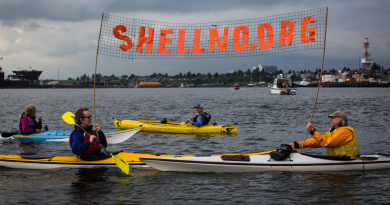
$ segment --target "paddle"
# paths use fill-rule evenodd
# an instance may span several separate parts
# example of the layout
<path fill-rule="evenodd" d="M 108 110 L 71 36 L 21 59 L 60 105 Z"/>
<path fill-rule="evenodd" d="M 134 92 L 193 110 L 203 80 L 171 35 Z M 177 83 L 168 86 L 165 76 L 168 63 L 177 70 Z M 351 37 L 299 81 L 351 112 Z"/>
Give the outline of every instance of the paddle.
<path fill-rule="evenodd" d="M 4 132 L 0 134 L 2 136 L 0 137 L 7 138 L 17 134 L 22 134 L 24 133 L 16 132 Z"/>
<path fill-rule="evenodd" d="M 103 151 L 107 156 L 111 156 L 114 160 L 116 164 L 125 174 L 129 175 L 130 170 L 128 162 L 122 157 L 117 155 L 114 155 L 110 153 L 108 153 L 104 146 L 99 142 L 95 140 L 101 148 Z M 69 124 L 76 125 L 86 133 L 87 133 L 88 136 L 91 136 L 84 128 L 79 125 L 76 124 L 74 120 L 75 115 L 71 112 L 65 112 L 67 113 L 63 114 L 62 118 L 65 122 Z"/>

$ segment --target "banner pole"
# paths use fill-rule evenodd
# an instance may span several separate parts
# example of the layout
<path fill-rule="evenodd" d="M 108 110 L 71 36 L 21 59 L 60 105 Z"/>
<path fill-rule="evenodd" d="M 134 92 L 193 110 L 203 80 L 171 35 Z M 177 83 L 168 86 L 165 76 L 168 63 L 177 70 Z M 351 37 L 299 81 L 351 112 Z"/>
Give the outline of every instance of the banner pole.
<path fill-rule="evenodd" d="M 326 44 L 326 39 L 327 27 L 328 11 L 328 7 L 326 10 L 326 17 L 325 28 L 324 45 L 323 53 L 322 64 L 320 75 L 317 91 L 317 92 L 313 109 L 310 120 L 310 124 L 311 123 L 315 109 L 318 97 L 320 85 L 321 85 L 323 69 L 324 61 L 325 52 Z M 302 142 L 302 146 L 300 150 L 300 154 L 301 153 L 304 146 L 304 141 L 306 140 L 307 136 L 307 135 L 309 131 L 307 130 L 304 140 Z"/>
<path fill-rule="evenodd" d="M 96 112 L 95 99 L 95 95 L 96 81 L 97 67 L 98 55 L 99 51 L 99 47 L 101 32 L 103 17 L 104 13 L 102 13 L 100 29 L 99 34 L 97 49 L 95 65 L 94 83 L 94 90 L 93 94 L 94 106 L 94 110 L 95 126 L 97 123 Z"/>

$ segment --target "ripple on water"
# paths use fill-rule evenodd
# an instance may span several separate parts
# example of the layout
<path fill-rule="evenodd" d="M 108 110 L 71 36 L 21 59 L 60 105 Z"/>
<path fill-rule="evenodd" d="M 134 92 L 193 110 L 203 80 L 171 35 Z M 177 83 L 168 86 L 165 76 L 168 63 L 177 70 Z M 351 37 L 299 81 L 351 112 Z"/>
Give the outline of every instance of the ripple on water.
<path fill-rule="evenodd" d="M 116 168 L 98 169 L 19 170 L 0 168 L 0 203 L 106 203 L 186 204 L 212 203 L 216 204 L 237 203 L 255 204 L 260 203 L 337 203 L 341 204 L 372 203 L 389 203 L 388 194 L 390 181 L 389 170 L 372 171 L 368 172 L 303 173 L 278 172 L 231 174 L 199 173 L 175 173 L 132 169 L 133 177 L 129 178 L 121 174 Z M 116 130 L 111 118 L 140 120 L 144 119 L 161 120 L 165 118 L 171 121 L 183 122 L 195 114 L 194 105 L 201 103 L 205 105 L 205 111 L 212 115 L 212 122 L 228 125 L 237 122 L 239 126 L 237 135 L 230 136 L 163 134 L 138 134 L 122 144 L 109 146 L 109 150 L 122 150 L 129 152 L 159 154 L 181 154 L 202 156 L 214 154 L 259 152 L 275 149 L 281 144 L 303 140 L 306 133 L 306 124 L 310 119 L 317 89 L 307 88 L 298 89 L 297 96 L 280 96 L 270 95 L 268 89 L 255 88 L 236 91 L 232 91 L 227 88 L 172 88 L 168 89 L 96 89 L 96 103 L 97 121 L 104 130 Z M 389 130 L 390 92 L 381 88 L 324 88 L 320 90 L 312 123 L 323 134 L 329 129 L 329 120 L 327 115 L 339 109 L 345 111 L 348 115 L 350 125 L 356 130 L 361 153 L 370 154 L 390 150 Z M 37 108 L 37 114 L 43 117 L 43 124 L 47 124 L 51 130 L 71 130 L 72 126 L 62 121 L 61 115 L 68 111 L 74 112 L 80 107 L 89 107 L 93 115 L 93 89 L 49 89 L 45 90 L 31 89 L 1 90 L 0 113 L 1 130 L 17 130 L 20 115 L 28 104 L 33 103 Z M 70 155 L 71 151 L 68 143 L 59 143 L 4 141 L 0 143 L 2 154 Z M 305 149 L 305 153 L 326 154 L 325 149 Z M 381 90 L 381 97 L 376 95 Z"/>

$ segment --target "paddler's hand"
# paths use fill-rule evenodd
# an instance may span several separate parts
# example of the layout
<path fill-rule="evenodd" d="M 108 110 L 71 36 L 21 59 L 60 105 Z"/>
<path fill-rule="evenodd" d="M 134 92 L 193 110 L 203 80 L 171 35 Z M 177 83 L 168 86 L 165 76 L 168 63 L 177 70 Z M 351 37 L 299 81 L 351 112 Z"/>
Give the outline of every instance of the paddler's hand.
<path fill-rule="evenodd" d="M 101 133 L 102 131 L 100 127 L 99 127 L 97 123 L 95 126 L 95 132 L 97 132 Z"/>
<path fill-rule="evenodd" d="M 291 145 L 294 150 L 295 148 L 294 143 L 290 143 L 290 145 Z"/>
<path fill-rule="evenodd" d="M 41 130 L 40 129 L 36 129 L 36 133 L 39 133 Z"/>
<path fill-rule="evenodd" d="M 91 135 L 90 138 L 90 140 L 89 140 L 92 145 L 93 141 L 97 138 L 95 135 Z"/>
<path fill-rule="evenodd" d="M 187 119 L 187 123 L 190 122 L 192 124 L 194 122 L 189 119 Z"/>
<path fill-rule="evenodd" d="M 314 129 L 314 126 L 309 122 L 307 125 L 307 131 L 310 131 Z"/>
<path fill-rule="evenodd" d="M 42 117 L 40 115 L 38 118 L 39 123 L 40 122 L 42 122 Z"/>

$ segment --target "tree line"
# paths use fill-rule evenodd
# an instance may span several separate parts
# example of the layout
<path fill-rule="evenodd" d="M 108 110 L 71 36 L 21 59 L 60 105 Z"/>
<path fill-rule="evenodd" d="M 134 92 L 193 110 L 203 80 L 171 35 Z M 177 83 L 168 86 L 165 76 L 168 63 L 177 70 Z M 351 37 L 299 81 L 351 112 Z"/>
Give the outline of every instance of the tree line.
<path fill-rule="evenodd" d="M 114 74 L 110 75 L 103 75 L 99 73 L 96 76 L 97 81 L 104 79 L 117 80 L 136 81 L 140 78 L 146 78 L 150 80 L 156 79 L 161 82 L 170 80 L 177 81 L 185 81 L 189 83 L 198 84 L 221 83 L 225 84 L 242 83 L 254 83 L 260 82 L 271 83 L 274 81 L 275 77 L 281 74 L 284 74 L 283 70 L 280 70 L 273 73 L 266 73 L 264 69 L 260 71 L 259 67 L 254 69 L 240 70 L 236 72 L 230 73 L 217 73 L 219 72 L 211 73 L 209 72 L 205 74 L 199 73 L 193 73 L 189 70 L 186 74 L 181 72 L 178 74 L 170 76 L 167 73 L 163 74 L 154 72 L 153 74 L 146 76 L 140 76 L 133 74 L 127 75 L 115 76 Z M 316 68 L 315 71 L 306 70 L 297 71 L 289 70 L 286 74 L 291 74 L 290 77 L 293 81 L 298 81 L 302 80 L 301 74 L 313 73 L 315 77 L 321 70 L 320 68 Z M 94 74 L 90 75 L 84 74 L 82 76 L 75 78 L 68 78 L 68 80 L 83 81 L 86 79 L 94 79 Z M 382 66 L 374 62 L 372 66 L 372 71 L 384 70 L 383 65 Z M 323 73 L 338 73 L 339 71 L 333 68 L 328 70 L 324 70 Z M 344 66 L 340 71 L 345 72 L 351 71 L 351 69 Z M 390 69 L 386 69 L 384 74 L 387 75 Z M 317 79 L 313 78 L 310 80 L 319 80 Z"/>

